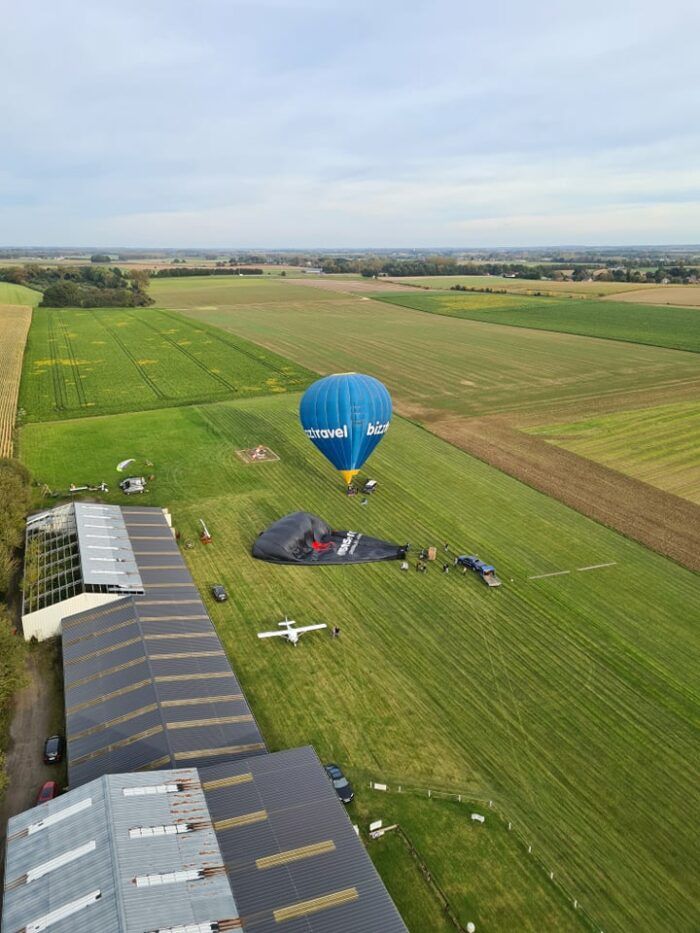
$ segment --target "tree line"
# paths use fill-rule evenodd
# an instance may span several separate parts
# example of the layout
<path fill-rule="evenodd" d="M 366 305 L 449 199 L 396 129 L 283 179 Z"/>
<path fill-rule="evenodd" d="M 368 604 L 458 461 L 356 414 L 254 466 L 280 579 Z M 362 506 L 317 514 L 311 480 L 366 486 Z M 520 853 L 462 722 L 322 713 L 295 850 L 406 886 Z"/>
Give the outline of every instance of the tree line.
<path fill-rule="evenodd" d="M 632 261 L 621 265 L 611 260 L 601 263 L 552 262 L 526 265 L 521 262 L 476 262 L 462 263 L 443 256 L 437 256 L 430 259 L 355 258 L 335 257 L 325 259 L 320 267 L 325 274 L 357 273 L 369 278 L 383 276 L 391 277 L 456 276 L 505 276 L 529 280 L 555 279 L 559 278 L 583 281 L 592 278 L 597 281 L 659 283 L 666 280 L 674 284 L 686 284 L 700 279 L 700 267 L 680 263 L 668 264 L 659 264 L 654 268 L 642 267 L 642 260 Z"/>
<path fill-rule="evenodd" d="M 0 462 L 0 797 L 8 784 L 4 768 L 4 757 L 10 734 L 9 728 L 13 697 L 17 689 L 22 685 L 25 653 L 25 643 L 15 631 L 7 606 L 9 595 L 16 592 L 19 573 L 19 557 L 24 539 L 24 519 L 32 504 L 30 473 L 19 461 L 3 458 Z"/>
<path fill-rule="evenodd" d="M 181 265 L 176 268 L 170 267 L 161 268 L 152 273 L 153 277 L 179 277 L 202 276 L 238 276 L 263 275 L 263 268 L 258 268 L 246 267 L 230 268 L 221 263 L 214 267 L 184 267 Z"/>
<path fill-rule="evenodd" d="M 23 266 L 12 266 L 0 270 L 0 280 L 30 287 L 43 292 L 43 298 L 39 307 L 137 307 L 152 304 L 153 300 L 148 294 L 149 275 L 147 271 L 139 269 L 125 271 L 117 267 L 106 267 L 101 265 L 81 266 L 43 266 L 36 264 L 27 264 Z"/>

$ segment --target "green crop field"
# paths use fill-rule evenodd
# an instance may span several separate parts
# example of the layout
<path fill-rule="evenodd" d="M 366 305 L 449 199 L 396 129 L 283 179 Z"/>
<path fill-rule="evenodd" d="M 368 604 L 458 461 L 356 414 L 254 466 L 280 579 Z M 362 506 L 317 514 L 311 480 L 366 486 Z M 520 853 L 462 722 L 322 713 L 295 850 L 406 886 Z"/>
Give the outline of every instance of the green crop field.
<path fill-rule="evenodd" d="M 700 352 L 700 318 L 698 310 L 691 308 L 665 307 L 608 300 L 595 301 L 571 298 L 542 298 L 523 296 L 461 292 L 431 293 L 423 291 L 375 295 L 383 301 L 435 314 L 525 328 L 567 333 Z"/>
<path fill-rule="evenodd" d="M 224 582 L 231 596 L 226 605 L 211 604 L 211 613 L 272 749 L 311 742 L 322 757 L 340 760 L 360 786 L 367 779 L 408 782 L 493 798 L 560 881 L 606 931 L 635 929 L 694 930 L 697 919 L 698 838 L 692 817 L 697 801 L 693 761 L 698 759 L 697 679 L 700 590 L 696 576 L 453 448 L 417 426 L 397 419 L 370 464 L 380 490 L 365 507 L 342 494 L 342 484 L 297 427 L 297 396 L 283 395 L 236 402 L 25 426 L 20 433 L 20 453 L 39 481 L 63 489 L 70 483 L 118 479 L 113 465 L 125 456 L 151 459 L 156 480 L 139 503 L 168 505 L 185 540 L 196 539 L 198 518 L 208 521 L 214 544 L 184 551 L 203 594 L 213 582 Z M 498 592 L 455 572 L 402 573 L 397 563 L 311 569 L 267 565 L 250 557 L 251 541 L 273 519 L 299 508 L 317 512 L 332 524 L 419 546 L 449 542 L 452 551 L 476 552 L 495 563 L 505 584 Z M 302 622 L 338 622 L 342 637 L 310 636 L 296 648 L 255 638 L 286 613 Z M 522 929 L 522 895 L 505 902 L 498 918 L 483 904 L 491 929 Z M 281 457 L 280 462 L 245 465 L 234 452 L 260 443 L 268 445 Z M 465 876 L 460 884 L 478 928 L 482 919 L 477 892 L 486 888 Z M 438 870 L 446 886 L 453 879 L 443 861 Z M 569 909 L 551 928 L 567 928 Z M 433 317 L 392 312 L 430 323 Z M 566 576 L 529 578 L 566 569 Z M 628 352 L 666 354 L 633 346 Z"/>
<path fill-rule="evenodd" d="M 36 306 L 43 297 L 41 292 L 24 286 L 5 282 L 0 282 L 0 304 L 21 305 Z"/>
<path fill-rule="evenodd" d="M 610 414 L 570 424 L 560 424 L 530 429 L 536 434 L 553 443 L 651 484 L 700 504 L 700 406 L 695 402 Z"/>
<path fill-rule="evenodd" d="M 158 306 L 177 309 L 230 307 L 235 308 L 242 304 L 257 303 L 312 301 L 318 300 L 318 291 L 298 283 L 298 278 L 293 283 L 284 281 L 278 276 L 255 277 L 211 276 L 152 279 L 148 290 Z"/>
<path fill-rule="evenodd" d="M 395 304 L 345 296 L 326 301 L 253 304 L 231 309 L 186 312 L 192 320 L 208 322 L 247 338 L 320 373 L 357 370 L 370 372 L 387 383 L 401 412 L 425 421 L 453 414 L 472 417 L 501 412 L 535 412 L 566 405 L 574 409 L 619 397 L 637 404 L 652 392 L 677 398 L 697 397 L 700 386 L 700 356 L 661 348 L 497 325 L 414 311 Z M 407 292 L 400 300 L 417 298 Z M 587 307 L 589 303 L 580 301 L 573 304 Z"/>
<path fill-rule="evenodd" d="M 181 315 L 150 309 L 98 310 L 38 309 L 33 316 L 28 338 L 20 392 L 20 405 L 25 411 L 25 420 L 36 421 L 169 406 L 190 402 L 283 392 L 307 385 L 311 374 L 273 353 L 202 323 L 189 321 Z"/>

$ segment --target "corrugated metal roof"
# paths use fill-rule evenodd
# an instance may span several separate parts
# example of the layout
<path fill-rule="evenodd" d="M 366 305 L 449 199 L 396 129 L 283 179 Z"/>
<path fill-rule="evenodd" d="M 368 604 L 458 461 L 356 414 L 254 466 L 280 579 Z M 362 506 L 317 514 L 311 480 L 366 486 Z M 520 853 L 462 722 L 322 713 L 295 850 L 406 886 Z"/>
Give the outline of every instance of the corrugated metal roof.
<path fill-rule="evenodd" d="M 312 748 L 306 747 L 198 769 L 244 929 L 256 933 L 405 933 L 406 928 Z"/>
<path fill-rule="evenodd" d="M 108 585 L 131 592 L 142 590 L 142 582 L 120 506 L 76 502 L 74 506 L 83 579 L 86 584 Z"/>
<path fill-rule="evenodd" d="M 9 820 L 2 933 L 42 928 L 41 919 L 58 918 L 49 925 L 52 933 L 137 933 L 201 923 L 225 921 L 232 929 L 238 915 L 205 798 L 195 769 L 187 768 L 173 771 L 103 777 Z M 197 873 L 193 880 L 179 880 L 175 872 Z M 170 787 L 170 792 L 141 793 L 144 788 L 153 790 Z M 175 825 L 190 831 L 174 832 Z"/>
<path fill-rule="evenodd" d="M 119 510 L 145 594 L 133 596 L 64 619 L 62 644 L 66 711 L 67 753 L 70 785 L 74 787 L 104 774 L 167 767 L 193 766 L 265 752 L 263 739 L 203 603 L 187 569 L 163 511 L 157 508 L 99 507 Z"/>

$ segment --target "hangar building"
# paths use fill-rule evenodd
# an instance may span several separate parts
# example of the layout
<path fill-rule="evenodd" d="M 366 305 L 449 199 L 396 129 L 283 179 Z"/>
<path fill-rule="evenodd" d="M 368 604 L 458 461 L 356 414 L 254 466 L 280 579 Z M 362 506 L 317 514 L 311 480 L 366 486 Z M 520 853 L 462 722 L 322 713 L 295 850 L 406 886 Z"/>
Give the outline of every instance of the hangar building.
<path fill-rule="evenodd" d="M 406 928 L 312 749 L 307 747 L 209 767 L 104 776 L 9 820 L 2 933 L 96 933 L 225 933 L 232 930 L 260 933 L 404 933 Z"/>

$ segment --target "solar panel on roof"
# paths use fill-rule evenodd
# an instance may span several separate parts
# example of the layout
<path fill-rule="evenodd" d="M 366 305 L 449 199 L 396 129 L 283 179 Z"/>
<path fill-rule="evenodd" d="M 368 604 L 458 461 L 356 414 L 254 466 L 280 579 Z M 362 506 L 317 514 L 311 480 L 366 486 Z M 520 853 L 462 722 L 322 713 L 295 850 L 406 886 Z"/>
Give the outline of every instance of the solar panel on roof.
<path fill-rule="evenodd" d="M 226 758 L 241 758 L 266 751 L 261 734 L 175 541 L 162 509 L 127 511 L 115 506 L 85 506 L 80 509 L 79 526 L 86 542 L 94 544 L 87 534 L 112 535 L 115 543 L 96 545 L 118 547 L 126 539 L 145 592 L 66 618 L 63 646 L 69 777 L 74 787 L 102 773 L 185 764 L 194 766 Z M 164 551 L 164 541 L 169 545 L 167 560 L 160 555 L 154 565 L 152 550 Z"/>

